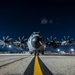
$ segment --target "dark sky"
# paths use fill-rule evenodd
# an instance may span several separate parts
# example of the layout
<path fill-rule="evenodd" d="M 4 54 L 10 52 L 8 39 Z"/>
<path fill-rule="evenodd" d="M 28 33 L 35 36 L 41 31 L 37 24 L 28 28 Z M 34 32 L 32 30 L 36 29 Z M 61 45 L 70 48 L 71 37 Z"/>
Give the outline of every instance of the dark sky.
<path fill-rule="evenodd" d="M 0 37 L 4 35 L 11 35 L 9 36 L 16 38 L 14 37 L 25 35 L 27 39 L 32 33 L 32 32 L 36 31 L 40 31 L 44 37 L 47 37 L 52 35 L 58 37 L 58 38 L 62 38 L 65 34 L 65 36 L 70 35 L 75 38 L 74 32 L 75 30 L 74 31 L 75 27 L 75 7 L 72 1 L 72 0 L 71 1 L 65 0 L 53 0 L 45 1 L 47 0 L 39 1 L 33 1 L 17 0 L 2 0 L 0 3 Z M 46 24 L 41 24 L 41 22 L 43 18 L 47 19 L 48 21 L 50 20 L 54 21 L 50 24 L 48 23 Z"/>
<path fill-rule="evenodd" d="M 28 1 L 24 0 L 0 0 L 0 38 L 1 40 L 3 35 L 4 36 L 10 35 L 9 36 L 16 39 L 19 36 L 23 36 L 23 35 L 27 38 L 33 33 L 31 32 L 40 31 L 43 36 L 45 39 L 50 36 L 53 35 L 51 36 L 56 36 L 58 40 L 62 40 L 60 39 L 63 38 L 64 34 L 66 36 L 70 35 L 71 37 L 75 38 L 75 5 L 73 0 L 51 0 L 47 1 L 47 0 L 36 1 L 30 0 L 31 1 L 27 0 Z M 41 24 L 41 21 L 44 19 L 46 19 L 48 22 L 47 24 Z M 52 21 L 52 23 L 48 23 L 50 22 L 48 21 Z"/>
<path fill-rule="evenodd" d="M 40 31 L 44 38 L 48 37 L 52 35 L 58 37 L 58 40 L 62 38 L 65 35 L 66 36 L 70 35 L 71 37 L 75 38 L 75 5 L 73 0 L 52 0 L 46 1 L 48 0 L 35 1 L 29 0 L 31 1 L 21 0 L 3 0 L 1 1 L 0 2 L 0 37 L 1 39 L 3 35 L 7 36 L 8 34 L 10 37 L 17 38 L 18 36 L 22 36 L 24 35 L 27 39 L 32 33 L 32 32 L 36 31 Z M 44 18 L 49 21 L 52 20 L 52 21 L 51 25 L 49 22 L 46 24 L 41 24 L 42 19 L 44 19 Z"/>

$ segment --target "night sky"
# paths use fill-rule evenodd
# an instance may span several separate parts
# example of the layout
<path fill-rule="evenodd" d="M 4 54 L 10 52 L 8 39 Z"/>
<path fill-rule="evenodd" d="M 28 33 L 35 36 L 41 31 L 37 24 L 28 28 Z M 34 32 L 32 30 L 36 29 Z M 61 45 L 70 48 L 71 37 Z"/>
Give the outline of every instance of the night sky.
<path fill-rule="evenodd" d="M 57 37 L 57 40 L 61 40 L 61 37 L 62 39 L 64 35 L 66 36 L 70 35 L 71 37 L 75 38 L 75 6 L 74 1 L 70 0 L 52 0 L 46 1 L 48 0 L 35 1 L 29 0 L 31 1 L 26 0 L 28 1 L 22 0 L 3 0 L 1 1 L 0 2 L 0 37 L 2 40 L 2 36 L 6 36 L 8 35 L 13 38 L 16 38 L 16 40 L 18 36 L 22 36 L 24 35 L 27 39 L 32 33 L 32 32 L 36 31 L 40 31 L 44 38 L 47 39 L 45 38 L 52 36 L 50 35 L 55 36 Z M 43 19 L 47 19 L 45 20 L 49 21 L 45 24 L 43 24 L 41 23 Z M 49 23 L 51 21 L 53 22 Z"/>

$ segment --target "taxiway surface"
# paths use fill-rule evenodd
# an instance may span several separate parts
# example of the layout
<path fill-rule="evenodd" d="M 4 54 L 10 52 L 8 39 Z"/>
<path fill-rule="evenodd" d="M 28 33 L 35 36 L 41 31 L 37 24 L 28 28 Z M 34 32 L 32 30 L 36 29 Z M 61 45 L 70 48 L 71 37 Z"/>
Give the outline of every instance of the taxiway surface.
<path fill-rule="evenodd" d="M 33 70 L 34 72 L 34 68 L 35 64 L 34 66 L 35 63 L 33 62 L 36 62 L 35 57 L 32 55 L 24 55 L 20 54 L 22 55 L 0 55 L 0 75 L 34 75 L 34 73 Z M 37 58 L 39 59 L 37 59 L 41 68 L 42 74 L 45 75 L 75 75 L 75 56 L 42 56 L 42 55 Z M 38 70 L 38 68 L 36 67 L 37 72 Z M 39 75 L 37 74 L 35 74 L 35 75 Z"/>

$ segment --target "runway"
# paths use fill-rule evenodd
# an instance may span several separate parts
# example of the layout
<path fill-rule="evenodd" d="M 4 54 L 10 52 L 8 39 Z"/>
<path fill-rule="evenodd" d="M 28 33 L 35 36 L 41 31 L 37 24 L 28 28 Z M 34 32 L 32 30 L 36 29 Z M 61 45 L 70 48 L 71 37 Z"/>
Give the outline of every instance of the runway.
<path fill-rule="evenodd" d="M 44 56 L 40 55 L 39 57 L 35 57 L 32 55 L 19 54 L 17 55 L 0 55 L 0 75 L 75 75 L 75 56 Z"/>

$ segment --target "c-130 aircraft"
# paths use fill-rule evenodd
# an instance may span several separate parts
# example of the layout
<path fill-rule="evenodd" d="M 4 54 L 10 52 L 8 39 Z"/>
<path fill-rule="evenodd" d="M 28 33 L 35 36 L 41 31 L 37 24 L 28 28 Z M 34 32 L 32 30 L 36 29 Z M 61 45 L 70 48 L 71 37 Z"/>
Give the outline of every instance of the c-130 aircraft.
<path fill-rule="evenodd" d="M 57 48 L 61 46 L 62 45 L 71 45 L 75 44 L 75 43 L 72 38 L 71 40 L 69 35 L 66 39 L 65 35 L 63 40 L 62 38 L 62 42 L 56 41 L 56 36 L 54 39 L 52 36 L 49 38 L 47 38 L 48 42 L 45 42 L 45 41 L 40 32 L 33 32 L 29 38 L 27 39 L 29 40 L 25 39 L 24 40 L 24 35 L 21 39 L 19 36 L 17 41 L 16 39 L 15 42 L 12 42 L 12 38 L 9 38 L 9 36 L 5 37 L 3 35 L 3 40 L 0 40 L 0 45 L 4 45 L 1 47 L 4 48 L 6 46 L 12 45 L 16 48 L 18 49 L 27 48 L 29 49 L 30 54 L 33 54 L 34 52 L 34 55 L 39 55 L 40 52 L 43 56 L 44 54 L 44 52 L 47 46 L 52 46 L 53 48 Z"/>

